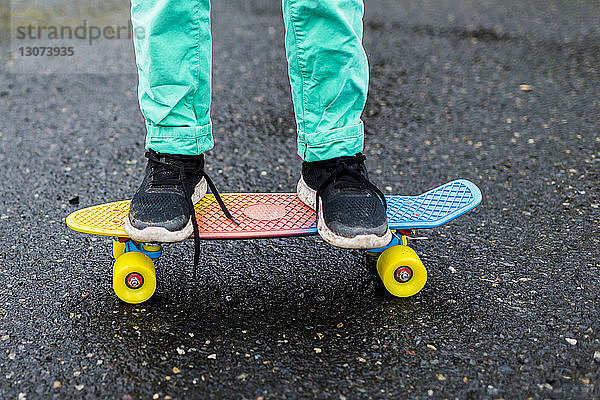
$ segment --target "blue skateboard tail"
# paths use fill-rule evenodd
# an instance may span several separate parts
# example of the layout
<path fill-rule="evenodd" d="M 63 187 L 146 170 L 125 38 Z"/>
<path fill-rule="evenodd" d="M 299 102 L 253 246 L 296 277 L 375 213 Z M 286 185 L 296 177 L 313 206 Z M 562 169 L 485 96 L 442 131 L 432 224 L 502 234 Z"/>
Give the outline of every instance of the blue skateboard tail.
<path fill-rule="evenodd" d="M 476 207 L 482 200 L 482 193 L 475 184 L 465 179 L 461 179 L 449 182 L 417 196 L 386 196 L 387 202 L 387 212 L 390 229 L 417 229 L 438 227 L 460 216 Z"/>

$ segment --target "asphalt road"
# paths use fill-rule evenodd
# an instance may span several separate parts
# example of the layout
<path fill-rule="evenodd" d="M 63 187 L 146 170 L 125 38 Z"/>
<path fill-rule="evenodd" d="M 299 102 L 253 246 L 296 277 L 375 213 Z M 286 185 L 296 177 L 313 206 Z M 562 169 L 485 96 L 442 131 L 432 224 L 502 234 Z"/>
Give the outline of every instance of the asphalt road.
<path fill-rule="evenodd" d="M 331 249 L 318 238 L 203 243 L 202 268 L 197 281 L 191 280 L 192 243 L 170 246 L 158 266 L 159 287 L 152 301 L 136 306 L 121 303 L 111 291 L 110 241 L 68 231 L 63 219 L 76 208 L 129 197 L 140 180 L 143 166 L 143 125 L 137 105 L 135 67 L 129 64 L 126 74 L 0 74 L 0 399 L 92 398 L 141 399 L 196 398 L 278 399 L 283 398 L 487 398 L 600 398 L 600 251 L 599 229 L 600 137 L 600 3 L 596 1 L 370 0 L 366 4 L 365 41 L 371 68 L 370 97 L 365 112 L 368 164 L 374 181 L 388 193 L 414 194 L 461 176 L 479 184 L 485 200 L 477 209 L 442 228 L 422 231 L 413 245 L 429 269 L 429 281 L 421 293 L 409 299 L 394 299 L 384 291 L 372 265 L 361 252 Z M 286 73 L 280 4 L 273 0 L 213 2 L 215 148 L 207 157 L 210 173 L 223 191 L 293 191 L 301 163 L 295 154 L 294 122 Z"/>

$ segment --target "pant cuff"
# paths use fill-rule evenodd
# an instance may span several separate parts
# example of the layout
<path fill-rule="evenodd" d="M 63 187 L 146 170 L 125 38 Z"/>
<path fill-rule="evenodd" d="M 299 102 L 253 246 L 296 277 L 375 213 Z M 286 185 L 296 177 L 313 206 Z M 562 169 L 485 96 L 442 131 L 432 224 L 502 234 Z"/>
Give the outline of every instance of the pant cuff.
<path fill-rule="evenodd" d="M 161 153 L 185 155 L 198 155 L 214 147 L 214 141 L 212 135 L 212 123 L 200 126 L 192 127 L 170 127 L 153 125 L 147 122 L 146 125 L 147 130 L 146 143 L 146 148 Z"/>
<path fill-rule="evenodd" d="M 351 126 L 334 129 L 327 131 L 308 134 L 298 130 L 298 154 L 303 160 L 308 162 L 325 160 L 337 157 L 354 155 L 362 151 L 364 147 L 364 127 L 362 121 L 359 124 Z"/>

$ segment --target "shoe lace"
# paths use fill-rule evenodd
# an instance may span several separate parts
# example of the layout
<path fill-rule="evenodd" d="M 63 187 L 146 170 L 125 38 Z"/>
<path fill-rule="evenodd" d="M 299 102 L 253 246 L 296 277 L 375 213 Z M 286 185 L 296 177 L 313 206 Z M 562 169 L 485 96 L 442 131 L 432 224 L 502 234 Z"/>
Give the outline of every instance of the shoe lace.
<path fill-rule="evenodd" d="M 333 172 L 325 179 L 317 189 L 316 194 L 316 206 L 317 222 L 320 206 L 322 191 L 329 185 L 333 183 L 335 189 L 369 189 L 375 192 L 382 202 L 385 208 L 387 208 L 387 202 L 384 194 L 373 184 L 367 179 L 366 174 L 359 173 L 364 167 L 364 163 L 366 156 L 361 153 L 348 157 L 343 157 L 333 160 L 323 161 L 325 168 Z"/>
<path fill-rule="evenodd" d="M 176 155 L 170 156 L 168 160 L 154 152 L 147 151 L 144 156 L 152 162 L 152 166 L 149 178 L 149 185 L 154 187 L 159 186 L 181 186 L 183 190 L 189 210 L 192 222 L 194 238 L 194 255 L 193 278 L 196 278 L 197 267 L 199 263 L 200 247 L 199 231 L 194 206 L 192 202 L 192 195 L 183 183 L 186 177 L 186 168 L 183 159 L 179 159 Z M 203 169 L 197 169 L 196 171 L 205 179 L 210 189 L 226 217 L 234 223 L 238 225 L 223 201 L 213 181 Z"/>

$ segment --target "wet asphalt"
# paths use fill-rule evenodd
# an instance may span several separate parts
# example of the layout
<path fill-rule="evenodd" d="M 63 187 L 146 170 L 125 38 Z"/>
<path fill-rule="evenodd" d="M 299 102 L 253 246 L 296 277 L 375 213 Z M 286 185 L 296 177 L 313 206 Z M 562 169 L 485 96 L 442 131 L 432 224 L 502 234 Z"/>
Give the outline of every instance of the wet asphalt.
<path fill-rule="evenodd" d="M 89 75 L 0 74 L 0 399 L 142 399 L 221 398 L 244 399 L 315 398 L 350 399 L 363 398 L 590 399 L 600 397 L 599 197 L 600 169 L 600 4 L 596 1 L 443 1 L 373 0 L 366 3 L 365 42 L 371 69 L 370 95 L 365 113 L 368 166 L 373 180 L 387 193 L 416 194 L 455 178 L 467 178 L 480 185 L 485 199 L 476 210 L 439 229 L 419 231 L 412 244 L 430 271 L 428 284 L 418 295 L 406 299 L 392 298 L 382 287 L 372 262 L 362 252 L 333 249 L 316 237 L 267 240 L 203 242 L 200 273 L 196 282 L 191 278 L 192 242 L 169 246 L 157 266 L 159 285 L 154 298 L 141 305 L 125 305 L 111 292 L 111 241 L 69 231 L 63 222 L 69 213 L 81 207 L 129 197 L 139 182 L 143 167 L 143 123 L 137 106 L 135 67 L 130 64 L 127 74 Z M 295 154 L 294 122 L 285 62 L 280 4 L 272 0 L 213 3 L 214 65 L 213 119 L 217 145 L 207 156 L 209 172 L 222 191 L 293 191 L 301 162 Z"/>

